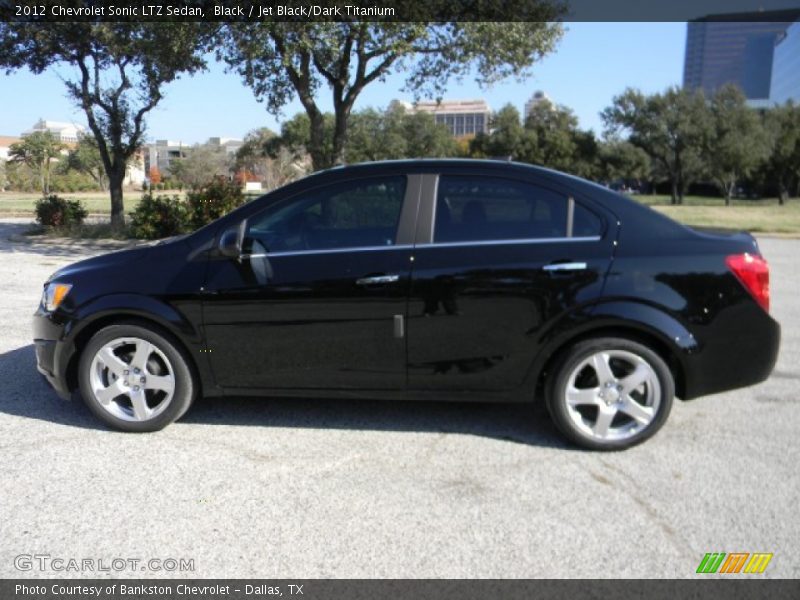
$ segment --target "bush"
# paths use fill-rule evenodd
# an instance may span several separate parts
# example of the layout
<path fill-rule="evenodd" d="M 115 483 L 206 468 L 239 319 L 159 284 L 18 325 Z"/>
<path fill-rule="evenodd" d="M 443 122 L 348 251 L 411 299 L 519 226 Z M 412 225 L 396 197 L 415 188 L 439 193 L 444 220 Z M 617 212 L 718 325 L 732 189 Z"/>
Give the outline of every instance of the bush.
<path fill-rule="evenodd" d="M 88 191 L 96 191 L 100 189 L 96 181 L 92 179 L 89 175 L 72 170 L 66 171 L 58 171 L 54 173 L 51 179 L 50 186 L 51 191 L 56 192 L 66 192 L 70 193 Z"/>
<path fill-rule="evenodd" d="M 229 181 L 223 177 L 216 177 L 214 180 L 197 190 L 187 194 L 187 199 L 190 221 L 192 228 L 199 228 L 228 213 L 244 203 L 246 199 L 239 184 Z"/>
<path fill-rule="evenodd" d="M 68 200 L 54 194 L 37 200 L 35 207 L 36 219 L 40 224 L 46 227 L 68 227 L 81 225 L 88 214 L 87 210 L 81 201 L 77 200 Z"/>
<path fill-rule="evenodd" d="M 180 234 L 187 230 L 187 218 L 188 214 L 186 204 L 180 200 L 178 196 L 172 196 L 143 194 L 140 202 L 135 210 L 131 214 L 131 231 L 134 237 L 148 239 L 157 239 Z"/>

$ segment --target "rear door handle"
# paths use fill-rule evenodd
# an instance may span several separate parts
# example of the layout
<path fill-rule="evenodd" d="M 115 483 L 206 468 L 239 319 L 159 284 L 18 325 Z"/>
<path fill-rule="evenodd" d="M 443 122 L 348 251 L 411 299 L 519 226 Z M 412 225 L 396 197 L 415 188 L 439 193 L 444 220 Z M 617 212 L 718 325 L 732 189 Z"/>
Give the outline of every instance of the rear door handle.
<path fill-rule="evenodd" d="M 584 270 L 588 267 L 586 262 L 564 262 L 562 263 L 556 263 L 545 265 L 543 268 L 543 270 L 551 272 L 564 271 L 573 271 Z"/>
<path fill-rule="evenodd" d="M 399 281 L 399 275 L 377 275 L 375 276 L 369 276 L 357 279 L 356 281 L 356 285 L 363 286 L 392 283 Z"/>

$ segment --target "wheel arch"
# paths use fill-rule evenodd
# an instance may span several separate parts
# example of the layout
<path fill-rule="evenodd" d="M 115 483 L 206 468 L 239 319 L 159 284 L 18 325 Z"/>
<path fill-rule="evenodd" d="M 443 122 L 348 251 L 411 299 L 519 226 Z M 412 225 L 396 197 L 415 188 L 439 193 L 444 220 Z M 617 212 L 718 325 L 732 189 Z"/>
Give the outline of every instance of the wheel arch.
<path fill-rule="evenodd" d="M 198 387 L 198 395 L 202 395 L 208 384 L 192 346 L 184 337 L 185 333 L 178 330 L 170 321 L 150 313 L 139 311 L 132 311 L 116 310 L 111 312 L 103 311 L 93 315 L 86 320 L 81 320 L 81 328 L 71 332 L 73 351 L 68 361 L 65 372 L 68 389 L 72 392 L 78 388 L 78 367 L 83 350 L 91 338 L 99 331 L 108 326 L 126 324 L 142 326 L 153 330 L 165 337 L 183 352 L 187 359 L 188 366 Z"/>
<path fill-rule="evenodd" d="M 590 318 L 580 327 L 553 336 L 540 352 L 534 365 L 534 384 L 537 397 L 541 394 L 548 376 L 566 351 L 577 343 L 589 339 L 601 337 L 618 337 L 641 343 L 654 351 L 665 361 L 674 379 L 676 397 L 685 398 L 688 384 L 687 378 L 689 371 L 686 364 L 687 357 L 698 350 L 699 346 L 693 335 L 675 319 L 655 307 L 633 302 L 621 302 L 595 306 Z"/>

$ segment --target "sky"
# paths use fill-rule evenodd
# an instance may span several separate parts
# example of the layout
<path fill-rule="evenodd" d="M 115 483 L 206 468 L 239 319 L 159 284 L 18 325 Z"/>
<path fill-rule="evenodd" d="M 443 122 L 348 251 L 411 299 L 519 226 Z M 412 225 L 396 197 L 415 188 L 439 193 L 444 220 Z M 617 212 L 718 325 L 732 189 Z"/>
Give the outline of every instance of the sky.
<path fill-rule="evenodd" d="M 658 22 L 638 23 L 574 22 L 565 24 L 567 30 L 554 52 L 535 65 L 531 76 L 520 82 L 512 79 L 482 90 L 471 77 L 450 84 L 445 99 L 484 98 L 495 111 L 510 102 L 522 112 L 525 103 L 536 90 L 542 90 L 556 103 L 570 107 L 578 117 L 581 127 L 603 133 L 599 112 L 627 87 L 635 87 L 646 93 L 658 92 L 681 83 L 686 33 L 686 23 Z M 278 131 L 282 121 L 303 110 L 297 100 L 286 106 L 278 120 L 266 111 L 235 73 L 227 73 L 223 65 L 211 61 L 208 71 L 183 78 L 164 87 L 165 97 L 147 119 L 147 140 L 167 139 L 188 144 L 201 143 L 212 137 L 243 138 L 248 131 L 265 126 Z M 70 70 L 34 75 L 27 71 L 17 71 L 10 75 L 0 74 L 0 136 L 16 136 L 28 129 L 40 118 L 86 124 L 82 114 L 67 97 L 61 76 L 69 76 Z M 403 90 L 403 74 L 393 74 L 384 82 L 373 82 L 361 94 L 355 108 L 385 108 L 393 99 L 412 100 Z M 323 110 L 331 110 L 330 92 L 325 87 L 319 100 Z"/>

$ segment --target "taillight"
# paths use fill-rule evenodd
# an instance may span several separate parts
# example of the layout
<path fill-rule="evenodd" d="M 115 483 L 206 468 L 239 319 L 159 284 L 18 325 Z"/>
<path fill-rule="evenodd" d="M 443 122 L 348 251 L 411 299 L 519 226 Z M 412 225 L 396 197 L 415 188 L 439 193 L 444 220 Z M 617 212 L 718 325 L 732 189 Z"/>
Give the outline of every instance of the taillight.
<path fill-rule="evenodd" d="M 734 273 L 744 286 L 764 310 L 769 311 L 770 298 L 769 287 L 769 267 L 767 261 L 757 255 L 752 255 L 748 253 L 731 255 L 726 258 L 726 263 L 730 270 Z"/>

